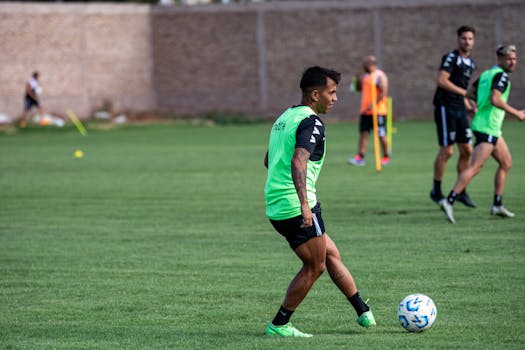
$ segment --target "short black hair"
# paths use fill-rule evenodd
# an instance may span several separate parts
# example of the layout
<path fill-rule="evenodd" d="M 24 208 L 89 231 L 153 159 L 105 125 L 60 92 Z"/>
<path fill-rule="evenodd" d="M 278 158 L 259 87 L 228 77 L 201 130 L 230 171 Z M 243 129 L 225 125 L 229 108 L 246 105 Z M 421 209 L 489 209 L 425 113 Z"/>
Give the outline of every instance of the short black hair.
<path fill-rule="evenodd" d="M 457 35 L 458 37 L 462 35 L 463 33 L 468 32 L 473 32 L 471 33 L 475 34 L 475 28 L 473 26 L 465 25 L 461 25 L 457 30 Z"/>
<path fill-rule="evenodd" d="M 307 92 L 312 89 L 318 87 L 323 87 L 327 85 L 327 78 L 330 78 L 338 84 L 341 78 L 341 73 L 334 70 L 321 67 L 317 66 L 313 66 L 306 69 L 303 73 L 300 84 L 300 88 L 303 93 Z"/>

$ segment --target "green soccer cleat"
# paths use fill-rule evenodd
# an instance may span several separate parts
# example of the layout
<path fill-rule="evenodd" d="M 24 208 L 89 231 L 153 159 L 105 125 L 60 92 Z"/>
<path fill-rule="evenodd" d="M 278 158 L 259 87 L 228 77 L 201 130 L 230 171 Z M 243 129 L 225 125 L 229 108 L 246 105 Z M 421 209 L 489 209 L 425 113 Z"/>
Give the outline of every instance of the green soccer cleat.
<path fill-rule="evenodd" d="M 365 312 L 358 317 L 357 319 L 357 323 L 361 326 L 367 328 L 369 328 L 376 325 L 376 322 L 373 314 L 372 311 L 368 310 L 370 311 Z"/>
<path fill-rule="evenodd" d="M 286 325 L 276 326 L 271 323 L 269 323 L 265 331 L 265 335 L 271 336 L 290 337 L 303 337 L 308 338 L 313 336 L 312 334 L 304 333 L 293 327 L 292 323 L 290 321 Z"/>

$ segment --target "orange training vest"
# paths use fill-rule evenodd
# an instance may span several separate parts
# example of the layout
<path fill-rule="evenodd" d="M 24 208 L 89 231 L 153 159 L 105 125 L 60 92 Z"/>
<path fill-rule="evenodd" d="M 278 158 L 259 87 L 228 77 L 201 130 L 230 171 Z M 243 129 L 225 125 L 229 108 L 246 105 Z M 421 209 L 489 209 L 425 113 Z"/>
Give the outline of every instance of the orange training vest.
<path fill-rule="evenodd" d="M 375 79 L 374 85 L 376 88 L 376 96 L 379 96 L 380 92 L 378 85 L 379 79 L 381 76 L 386 81 L 386 75 L 382 70 L 376 69 L 373 73 L 368 73 L 363 76 L 361 83 L 361 91 L 362 95 L 361 100 L 360 113 L 364 115 L 373 115 L 373 109 L 367 110 L 372 102 L 372 85 L 372 74 L 374 75 Z M 378 102 L 376 107 L 377 115 L 387 115 L 387 97 L 385 96 Z"/>

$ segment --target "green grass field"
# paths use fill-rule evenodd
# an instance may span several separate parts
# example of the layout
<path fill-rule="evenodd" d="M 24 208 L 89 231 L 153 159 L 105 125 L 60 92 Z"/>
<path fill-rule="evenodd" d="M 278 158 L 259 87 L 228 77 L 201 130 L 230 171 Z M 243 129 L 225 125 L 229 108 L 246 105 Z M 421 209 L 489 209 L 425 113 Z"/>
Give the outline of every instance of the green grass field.
<path fill-rule="evenodd" d="M 440 349 L 523 349 L 525 342 L 525 188 L 521 182 L 525 173 L 525 126 L 508 120 L 504 132 L 514 158 L 503 203 L 517 216 L 506 220 L 490 217 L 488 212 L 492 201 L 492 185 L 495 163 L 491 160 L 469 187 L 469 193 L 479 206 L 475 210 L 456 204 L 456 225 L 449 224 L 437 206 L 427 198 L 432 183 L 432 164 L 437 148 L 433 122 L 398 122 L 393 147 L 393 163 L 378 174 L 371 161 L 364 169 L 348 166 L 345 160 L 355 152 L 357 132 L 355 123 L 327 124 L 328 156 L 317 187 L 328 231 L 335 240 L 365 299 L 369 298 L 379 326 L 368 330 L 357 327 L 354 311 L 325 274 L 319 280 L 291 320 L 302 330 L 316 334 L 312 339 L 275 339 L 262 336 L 266 324 L 274 317 L 289 282 L 300 266 L 299 261 L 265 219 L 263 191 L 266 170 L 262 164 L 270 124 L 220 126 L 216 127 L 177 124 L 121 127 L 113 130 L 91 130 L 87 137 L 80 136 L 73 128 L 54 130 L 35 128 L 12 134 L 0 134 L 0 349 Z M 437 305 L 438 317 L 434 327 L 424 334 L 409 334 L 399 326 L 396 314 L 397 303 L 413 291 L 430 295 Z M 455 156 L 448 165 L 444 188 L 447 193 L 455 179 Z M 75 149 L 82 149 L 86 155 L 81 160 L 73 157 Z"/>

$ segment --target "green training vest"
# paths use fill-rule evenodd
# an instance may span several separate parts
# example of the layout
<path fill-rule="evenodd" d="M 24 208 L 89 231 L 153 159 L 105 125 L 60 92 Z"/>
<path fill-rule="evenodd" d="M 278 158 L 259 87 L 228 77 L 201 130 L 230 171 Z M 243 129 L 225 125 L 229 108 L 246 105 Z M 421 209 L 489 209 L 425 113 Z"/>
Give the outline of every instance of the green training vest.
<path fill-rule="evenodd" d="M 297 106 L 287 109 L 275 122 L 271 130 L 270 135 L 268 151 L 268 174 L 264 190 L 265 192 L 266 214 L 269 219 L 276 220 L 282 220 L 301 215 L 301 210 L 300 203 L 291 174 L 291 161 L 295 150 L 296 138 L 296 132 L 299 125 L 303 120 L 315 114 L 311 108 L 306 106 Z M 322 157 L 319 161 L 315 161 L 308 160 L 307 166 L 306 187 L 308 201 L 311 209 L 317 202 L 315 185 L 324 161 L 325 151 Z"/>
<path fill-rule="evenodd" d="M 495 76 L 497 74 L 504 71 L 501 67 L 495 66 L 490 69 L 482 73 L 479 79 L 477 91 L 477 98 L 478 110 L 476 113 L 472 123 L 472 130 L 475 131 L 499 137 L 502 133 L 501 129 L 505 115 L 505 111 L 492 105 L 490 98 L 492 91 L 492 83 Z M 511 85 L 509 80 L 507 88 L 501 96 L 503 101 L 507 102 L 510 92 Z"/>

